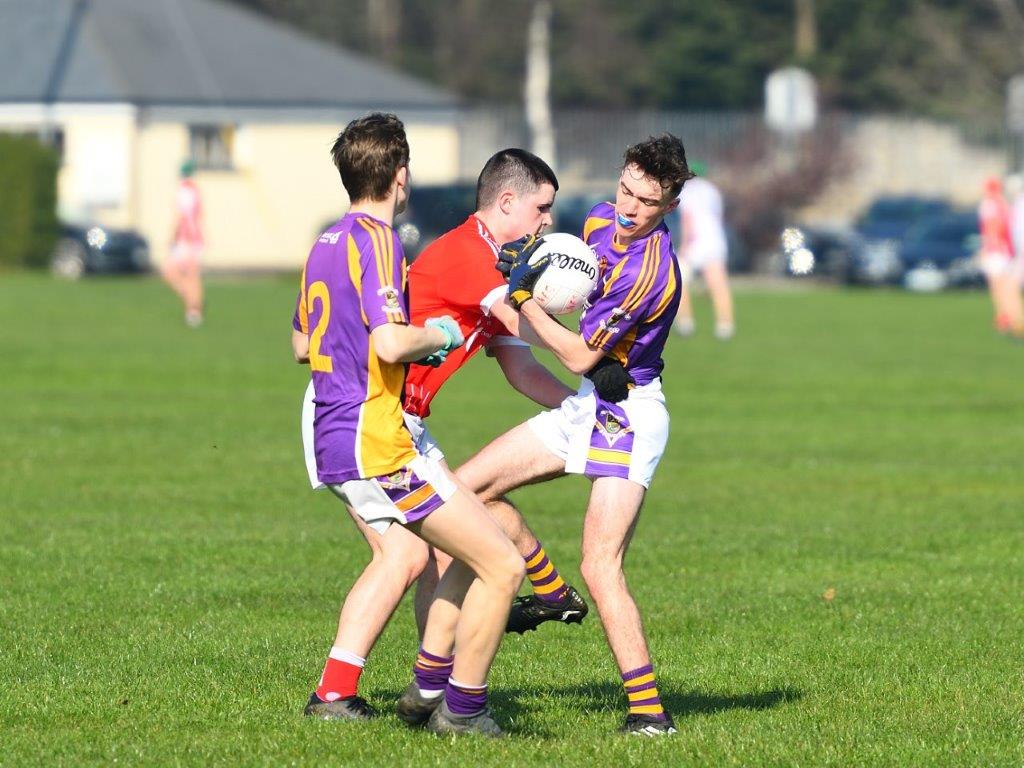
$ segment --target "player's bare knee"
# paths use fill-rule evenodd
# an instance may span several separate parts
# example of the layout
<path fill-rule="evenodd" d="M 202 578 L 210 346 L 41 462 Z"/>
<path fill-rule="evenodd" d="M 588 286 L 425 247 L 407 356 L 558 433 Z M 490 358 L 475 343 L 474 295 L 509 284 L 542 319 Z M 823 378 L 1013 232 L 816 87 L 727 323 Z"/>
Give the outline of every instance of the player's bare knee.
<path fill-rule="evenodd" d="M 595 597 L 617 582 L 621 577 L 621 563 L 614 557 L 597 554 L 585 554 L 580 564 L 580 572 L 589 590 Z"/>
<path fill-rule="evenodd" d="M 526 575 L 526 567 L 523 558 L 512 543 L 509 541 L 499 564 L 497 563 L 501 581 L 510 598 L 517 593 Z"/>
<path fill-rule="evenodd" d="M 429 549 L 425 542 L 407 536 L 400 544 L 389 542 L 382 550 L 381 559 L 392 573 L 403 575 L 407 587 L 415 582 L 426 568 L 429 558 Z"/>

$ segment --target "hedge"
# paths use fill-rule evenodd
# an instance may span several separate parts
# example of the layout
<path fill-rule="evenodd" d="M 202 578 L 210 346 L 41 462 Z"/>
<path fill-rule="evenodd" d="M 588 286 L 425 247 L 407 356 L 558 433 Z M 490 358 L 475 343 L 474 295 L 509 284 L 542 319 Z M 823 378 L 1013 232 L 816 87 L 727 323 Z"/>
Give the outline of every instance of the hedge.
<path fill-rule="evenodd" d="M 56 151 L 42 144 L 33 136 L 0 134 L 0 266 L 43 266 L 47 264 L 58 233 L 58 222 L 56 214 L 56 179 L 60 161 Z"/>

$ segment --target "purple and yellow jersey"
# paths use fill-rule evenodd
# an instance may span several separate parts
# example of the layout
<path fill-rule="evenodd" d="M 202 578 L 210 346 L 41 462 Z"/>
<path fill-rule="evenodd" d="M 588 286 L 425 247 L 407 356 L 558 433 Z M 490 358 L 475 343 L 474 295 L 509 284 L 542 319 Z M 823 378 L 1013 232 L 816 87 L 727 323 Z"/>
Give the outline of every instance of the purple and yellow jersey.
<path fill-rule="evenodd" d="M 590 346 L 601 349 L 622 363 L 639 386 L 649 383 L 660 375 L 664 365 L 661 355 L 670 332 L 681 297 L 681 278 L 669 231 L 663 221 L 649 234 L 624 248 L 615 242 L 614 207 L 611 203 L 600 203 L 592 209 L 585 220 L 583 238 L 598 257 L 600 269 L 598 282 L 580 319 L 580 334 Z"/>
<path fill-rule="evenodd" d="M 410 434 L 404 425 L 401 401 L 406 367 L 400 363 L 385 363 L 378 358 L 370 341 L 370 331 L 385 323 L 407 323 L 406 267 L 401 244 L 390 226 L 370 216 L 349 213 L 321 235 L 313 247 L 305 265 L 293 327 L 309 336 L 309 361 L 315 391 L 314 448 L 319 479 L 331 485 L 359 478 L 370 478 L 398 471 L 417 456 Z"/>

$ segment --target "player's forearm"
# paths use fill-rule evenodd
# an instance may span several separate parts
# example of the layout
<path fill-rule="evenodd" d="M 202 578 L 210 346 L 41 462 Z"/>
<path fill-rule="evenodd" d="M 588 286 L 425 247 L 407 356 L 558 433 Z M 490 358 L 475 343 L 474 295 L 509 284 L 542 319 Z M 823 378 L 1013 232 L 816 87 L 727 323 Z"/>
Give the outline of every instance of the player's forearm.
<path fill-rule="evenodd" d="M 589 347 L 581 336 L 565 327 L 549 316 L 536 302 L 531 299 L 522 305 L 520 319 L 524 318 L 528 323 L 521 323 L 520 330 L 522 335 L 524 325 L 529 325 L 538 338 L 540 345 L 550 350 L 562 364 L 573 373 L 581 375 L 590 370 L 603 354 L 600 350 L 594 350 Z"/>
<path fill-rule="evenodd" d="M 375 351 L 381 360 L 388 363 L 403 363 L 417 361 L 444 347 L 447 339 L 443 331 L 433 327 L 429 328 L 392 323 L 388 323 L 373 329 L 371 336 Z"/>
<path fill-rule="evenodd" d="M 558 407 L 566 398 L 574 394 L 574 390 L 567 386 L 539 362 L 535 362 L 531 365 L 520 370 L 512 384 L 515 389 L 538 404 L 548 408 Z"/>
<path fill-rule="evenodd" d="M 293 328 L 292 332 L 291 341 L 294 359 L 297 363 L 304 364 L 309 363 L 309 340 L 306 334 Z"/>

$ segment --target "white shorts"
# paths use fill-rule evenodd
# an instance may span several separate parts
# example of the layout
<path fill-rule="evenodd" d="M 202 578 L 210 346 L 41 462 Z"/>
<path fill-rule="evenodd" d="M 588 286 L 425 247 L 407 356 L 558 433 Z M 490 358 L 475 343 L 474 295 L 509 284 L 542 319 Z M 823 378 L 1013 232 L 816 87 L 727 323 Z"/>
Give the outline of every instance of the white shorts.
<path fill-rule="evenodd" d="M 179 242 L 172 245 L 170 253 L 172 263 L 179 266 L 185 264 L 198 263 L 203 255 L 204 249 L 203 245 L 192 244 L 184 242 Z"/>
<path fill-rule="evenodd" d="M 326 485 L 319 480 L 313 445 L 314 388 L 311 380 L 305 392 L 302 409 L 301 427 L 306 466 L 311 485 L 315 490 L 327 487 L 347 504 L 373 529 L 382 534 L 394 522 L 405 524 L 422 519 L 451 498 L 456 490 L 456 486 L 440 463 L 444 456 L 419 417 L 405 415 L 406 424 L 413 436 L 416 449 L 420 455 L 403 468 L 389 475 L 366 479 L 351 480 L 340 484 Z"/>
<path fill-rule="evenodd" d="M 1014 267 L 1014 260 L 1010 255 L 997 252 L 989 252 L 980 254 L 979 264 L 982 273 L 988 277 L 999 277 L 1010 275 Z"/>
<path fill-rule="evenodd" d="M 422 455 L 439 462 L 444 460 L 445 456 L 421 417 L 404 412 L 404 420 L 407 428 L 412 436 L 415 448 Z"/>
<path fill-rule="evenodd" d="M 560 407 L 537 415 L 527 422 L 548 449 L 566 462 L 565 471 L 571 474 L 581 474 L 590 478 L 617 477 L 628 479 L 648 488 L 666 445 L 669 431 L 669 417 L 659 379 L 633 389 L 626 400 L 616 404 L 599 403 L 591 382 L 584 378 L 578 393 L 565 399 Z"/>
<path fill-rule="evenodd" d="M 722 247 L 713 246 L 703 247 L 695 247 L 687 249 L 681 261 L 685 263 L 690 268 L 691 272 L 703 270 L 708 265 L 717 263 L 724 264 L 727 259 L 727 250 L 723 243 Z"/>

